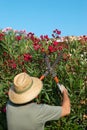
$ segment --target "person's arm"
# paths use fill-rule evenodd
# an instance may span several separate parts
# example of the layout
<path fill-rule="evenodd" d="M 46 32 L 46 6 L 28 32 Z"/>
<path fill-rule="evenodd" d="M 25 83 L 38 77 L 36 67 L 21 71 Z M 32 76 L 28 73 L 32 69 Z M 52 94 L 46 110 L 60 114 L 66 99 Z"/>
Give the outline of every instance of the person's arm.
<path fill-rule="evenodd" d="M 64 86 L 63 92 L 62 90 L 63 95 L 63 99 L 62 108 L 62 112 L 61 117 L 65 116 L 70 114 L 70 101 L 67 90 Z"/>

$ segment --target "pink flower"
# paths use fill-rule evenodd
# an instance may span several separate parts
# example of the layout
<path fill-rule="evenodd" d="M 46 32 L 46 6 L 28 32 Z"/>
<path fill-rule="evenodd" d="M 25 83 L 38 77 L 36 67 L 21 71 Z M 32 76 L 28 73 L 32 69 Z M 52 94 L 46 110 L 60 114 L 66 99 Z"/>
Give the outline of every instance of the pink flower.
<path fill-rule="evenodd" d="M 3 29 L 2 32 L 7 32 L 13 29 L 11 27 L 7 27 Z"/>
<path fill-rule="evenodd" d="M 20 33 L 23 34 L 27 34 L 26 31 L 27 30 L 20 30 Z"/>
<path fill-rule="evenodd" d="M 6 113 L 6 105 L 2 110 L 2 112 Z"/>

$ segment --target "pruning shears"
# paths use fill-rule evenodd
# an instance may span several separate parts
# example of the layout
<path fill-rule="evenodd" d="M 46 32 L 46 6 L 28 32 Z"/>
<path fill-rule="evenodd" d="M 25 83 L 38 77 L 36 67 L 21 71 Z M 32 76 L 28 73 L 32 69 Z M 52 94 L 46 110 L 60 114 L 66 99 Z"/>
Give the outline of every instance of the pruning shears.
<path fill-rule="evenodd" d="M 58 87 L 61 93 L 60 85 L 61 86 L 59 83 L 59 80 L 55 71 L 54 70 L 56 65 L 61 59 L 63 52 L 62 50 L 60 53 L 60 55 L 58 55 L 52 66 L 51 66 L 48 55 L 44 52 L 43 54 L 45 63 L 46 63 L 47 69 L 44 74 L 40 77 L 40 80 L 42 80 L 50 73 L 57 84 Z"/>

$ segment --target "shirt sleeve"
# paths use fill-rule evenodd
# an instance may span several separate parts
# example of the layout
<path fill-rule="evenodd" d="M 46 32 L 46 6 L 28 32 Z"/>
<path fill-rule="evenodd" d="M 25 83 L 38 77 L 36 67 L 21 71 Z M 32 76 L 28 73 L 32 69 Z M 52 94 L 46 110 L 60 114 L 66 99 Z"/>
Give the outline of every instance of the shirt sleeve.
<path fill-rule="evenodd" d="M 43 104 L 41 107 L 40 112 L 40 116 L 41 120 L 45 123 L 45 122 L 53 120 L 57 120 L 61 117 L 62 107 L 60 106 L 54 106 Z"/>

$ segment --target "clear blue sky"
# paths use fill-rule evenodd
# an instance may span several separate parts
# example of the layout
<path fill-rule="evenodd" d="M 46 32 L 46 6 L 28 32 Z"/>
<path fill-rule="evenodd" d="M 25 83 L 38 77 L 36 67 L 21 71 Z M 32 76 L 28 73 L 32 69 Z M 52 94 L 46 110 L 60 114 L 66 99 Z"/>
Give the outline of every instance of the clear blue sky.
<path fill-rule="evenodd" d="M 57 28 L 57 29 L 61 30 L 62 33 L 61 36 L 73 35 L 77 36 L 82 35 L 87 35 L 87 0 L 0 0 L 0 29 L 6 28 L 7 27 L 11 27 L 16 30 L 24 30 L 24 29 L 28 32 L 32 32 L 36 34 L 34 35 L 40 36 L 41 34 L 45 35 L 48 34 L 49 38 L 52 33 L 53 30 Z"/>

